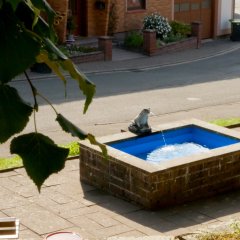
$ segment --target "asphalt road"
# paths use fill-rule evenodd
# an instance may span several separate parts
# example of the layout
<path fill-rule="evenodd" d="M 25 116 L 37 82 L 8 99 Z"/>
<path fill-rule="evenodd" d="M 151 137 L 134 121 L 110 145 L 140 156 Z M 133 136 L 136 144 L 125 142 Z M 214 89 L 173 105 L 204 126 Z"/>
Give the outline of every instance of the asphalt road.
<path fill-rule="evenodd" d="M 194 117 L 206 120 L 222 117 L 233 117 L 240 116 L 239 106 L 240 106 L 240 50 L 231 53 L 208 59 L 151 70 L 131 72 L 100 74 L 89 74 L 88 77 L 97 85 L 97 93 L 86 115 L 82 114 L 84 98 L 80 92 L 75 81 L 70 80 L 67 85 L 68 96 L 65 99 L 63 83 L 59 80 L 55 78 L 51 79 L 34 80 L 33 83 L 43 95 L 47 96 L 49 100 L 53 102 L 57 110 L 81 128 L 96 134 L 97 136 L 117 133 L 122 129 L 126 129 L 132 119 L 145 107 L 150 107 L 152 112 L 156 115 L 149 119 L 150 124 L 153 125 L 178 119 Z M 58 143 L 65 143 L 71 141 L 73 138 L 62 132 L 55 122 L 55 116 L 53 111 L 44 101 L 40 100 L 40 108 L 37 117 L 37 122 L 38 130 L 53 138 Z M 12 84 L 28 102 L 32 102 L 32 97 L 30 94 L 29 87 L 24 81 L 17 81 Z M 0 155 L 8 155 L 8 142 L 0 147 Z M 24 132 L 28 132 L 33 130 L 33 123 L 32 119 Z"/>

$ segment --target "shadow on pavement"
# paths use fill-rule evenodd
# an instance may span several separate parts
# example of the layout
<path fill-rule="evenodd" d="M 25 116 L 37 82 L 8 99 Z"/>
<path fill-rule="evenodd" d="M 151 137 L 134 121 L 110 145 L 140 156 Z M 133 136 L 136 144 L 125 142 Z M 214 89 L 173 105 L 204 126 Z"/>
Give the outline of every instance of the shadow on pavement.
<path fill-rule="evenodd" d="M 223 194 L 213 197 L 192 202 L 182 205 L 162 209 L 155 211 L 151 211 L 143 209 L 139 206 L 114 197 L 100 190 L 96 190 L 88 191 L 89 185 L 81 183 L 83 190 L 86 188 L 84 192 L 84 199 L 94 203 L 101 207 L 105 212 L 118 215 L 115 219 L 130 226 L 138 228 L 144 227 L 152 230 L 151 234 L 159 232 L 160 233 L 171 234 L 188 233 L 199 229 L 208 227 L 209 224 L 220 224 L 224 221 L 228 221 L 234 219 L 239 219 L 240 213 L 240 207 L 239 203 L 240 199 L 240 191 L 236 191 Z"/>
<path fill-rule="evenodd" d="M 240 77 L 240 69 L 239 50 L 221 56 L 217 56 L 213 58 L 192 62 L 166 67 L 162 67 L 155 69 L 140 71 L 142 70 L 134 70 L 127 72 L 115 72 L 103 74 L 88 74 L 89 79 L 96 84 L 96 93 L 95 98 L 113 96 L 131 93 L 163 89 L 174 88 L 210 82 L 215 82 L 225 80 L 225 81 Z M 73 101 L 83 100 L 85 98 L 78 88 L 76 81 L 69 81 L 66 88 L 67 90 L 67 96 L 65 99 L 64 90 L 64 85 L 61 80 L 54 78 L 48 78 L 50 79 L 33 80 L 34 84 L 41 93 L 48 97 L 51 102 L 55 104 L 65 103 Z M 20 82 L 14 82 L 13 84 L 27 101 L 32 101 L 32 97 L 29 93 L 29 87 L 24 82 L 18 81 Z M 45 102 L 40 99 L 40 104 L 45 104 Z"/>

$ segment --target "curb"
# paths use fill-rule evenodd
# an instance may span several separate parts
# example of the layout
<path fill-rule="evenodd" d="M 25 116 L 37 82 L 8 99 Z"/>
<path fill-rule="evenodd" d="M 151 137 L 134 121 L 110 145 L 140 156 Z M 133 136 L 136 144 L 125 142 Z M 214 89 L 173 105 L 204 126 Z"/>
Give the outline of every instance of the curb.
<path fill-rule="evenodd" d="M 240 49 L 240 46 L 236 47 L 234 47 L 230 49 L 220 51 L 216 53 L 211 54 L 207 56 L 204 56 L 187 60 L 177 61 L 170 63 L 155 65 L 143 67 L 134 68 L 130 68 L 124 67 L 126 68 L 121 68 L 109 70 L 103 71 L 105 70 L 100 70 L 84 71 L 85 74 L 105 74 L 115 72 L 136 72 L 145 71 L 167 67 L 173 66 L 195 62 L 203 60 L 208 59 L 226 54 Z M 134 61 L 133 59 L 132 61 Z"/>
<path fill-rule="evenodd" d="M 120 67 L 116 69 L 102 70 L 103 69 L 95 70 L 79 70 L 85 74 L 105 74 L 109 73 L 126 72 L 146 71 L 150 70 L 159 69 L 161 68 L 173 66 L 195 62 L 223 55 L 240 49 L 240 46 L 236 46 L 229 49 L 222 50 L 211 54 L 207 56 L 205 56 L 189 59 L 187 60 L 183 59 L 178 61 L 174 61 L 164 64 L 158 64 L 146 66 L 141 66 L 134 68 L 129 68 L 128 66 Z M 57 78 L 59 77 L 54 74 L 45 74 L 47 75 L 33 76 L 31 78 L 32 80 L 45 79 L 53 78 Z M 19 77 L 15 79 L 14 78 L 13 82 L 20 81 L 25 81 L 25 78 L 21 77 Z M 131 59 L 127 60 L 122 60 L 122 62 L 133 61 L 138 60 L 140 59 Z M 66 77 L 70 77 L 70 75 L 68 74 L 62 74 Z M 77 67 L 79 68 L 78 64 Z"/>

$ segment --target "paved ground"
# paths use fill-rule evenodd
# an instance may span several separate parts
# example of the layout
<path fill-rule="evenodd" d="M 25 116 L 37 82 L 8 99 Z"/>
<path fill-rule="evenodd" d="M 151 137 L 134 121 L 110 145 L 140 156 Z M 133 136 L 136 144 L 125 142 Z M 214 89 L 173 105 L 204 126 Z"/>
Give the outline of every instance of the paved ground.
<path fill-rule="evenodd" d="M 37 191 L 36 188 L 28 178 L 24 170 L 20 169 L 0 174 L 0 217 L 9 216 L 14 216 L 19 218 L 21 222 L 20 239 L 25 240 L 43 239 L 46 234 L 57 231 L 73 231 L 78 233 L 85 239 L 106 239 L 112 237 L 125 237 L 162 236 L 163 234 L 168 236 L 194 232 L 198 229 L 205 228 L 212 228 L 231 219 L 239 219 L 240 215 L 240 191 L 238 191 L 206 200 L 194 202 L 173 208 L 165 209 L 158 211 L 147 211 L 138 206 L 113 197 L 79 181 L 79 160 L 72 160 L 67 162 L 66 167 L 62 172 L 57 175 L 52 176 L 46 181 L 40 195 Z"/>
<path fill-rule="evenodd" d="M 12 171 L 6 172 L 0 174 L 0 217 L 9 216 L 14 216 L 19 218 L 21 222 L 20 239 L 28 240 L 43 239 L 46 234 L 57 231 L 73 231 L 78 233 L 85 239 L 95 240 L 96 239 L 105 239 L 113 237 L 147 237 L 159 236 L 154 239 L 159 239 L 163 235 L 174 236 L 179 234 L 192 232 L 202 228 L 211 228 L 222 223 L 227 222 L 231 219 L 240 219 L 240 191 L 235 192 L 213 198 L 158 211 L 147 211 L 136 205 L 120 200 L 98 190 L 88 185 L 81 183 L 79 179 L 79 160 L 67 161 L 66 167 L 63 171 L 56 175 L 52 176 L 46 181 L 40 195 L 36 188 L 28 178 L 23 168 Z M 130 55 L 126 52 L 122 52 L 121 59 L 116 59 L 112 62 L 104 62 L 83 64 L 78 67 L 85 72 L 114 71 L 147 68 L 152 68 L 163 65 L 170 64 L 175 64 L 209 57 L 238 49 L 240 46 L 239 42 L 232 42 L 227 39 L 207 42 L 201 49 L 193 49 L 178 53 L 149 58 L 144 56 Z M 175 120 L 181 118 L 181 113 L 174 113 L 167 116 L 162 116 L 157 120 Z M 218 106 L 220 114 L 224 112 L 226 108 L 233 108 L 233 112 L 239 104 L 232 106 Z M 194 110 L 183 114 L 190 115 Z M 32 77 L 42 77 L 37 74 Z"/>

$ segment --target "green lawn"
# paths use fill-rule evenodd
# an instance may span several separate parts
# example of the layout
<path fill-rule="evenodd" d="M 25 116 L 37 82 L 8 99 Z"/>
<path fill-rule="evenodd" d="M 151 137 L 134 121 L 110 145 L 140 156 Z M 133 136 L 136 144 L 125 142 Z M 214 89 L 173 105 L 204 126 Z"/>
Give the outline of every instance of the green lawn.
<path fill-rule="evenodd" d="M 20 157 L 15 155 L 15 156 L 8 158 L 0 158 L 0 170 L 4 170 L 12 168 L 20 167 L 23 166 L 22 159 Z M 79 155 L 79 147 L 78 142 L 71 142 L 71 143 L 64 145 L 59 145 L 62 147 L 68 148 L 70 149 L 68 157 L 71 157 Z"/>
<path fill-rule="evenodd" d="M 240 240 L 240 222 L 238 221 L 236 221 L 229 226 L 229 230 L 224 232 L 216 233 L 203 234 L 197 237 L 199 238 L 196 239 L 201 240 Z"/>
<path fill-rule="evenodd" d="M 12 156 L 14 157 L 6 158 L 0 158 L 0 170 L 3 170 L 11 168 L 21 167 L 22 165 L 22 159 L 18 156 Z"/>
<path fill-rule="evenodd" d="M 228 119 L 217 119 L 210 122 L 211 123 L 221 126 L 222 126 L 226 127 L 231 125 L 240 124 L 240 118 L 232 118 Z"/>
<path fill-rule="evenodd" d="M 11 168 L 20 167 L 22 166 L 22 162 L 21 158 L 17 156 L 12 156 L 14 157 L 6 158 L 0 158 L 0 170 L 3 170 Z M 231 125 L 240 124 L 240 118 L 233 118 L 229 119 L 217 119 L 209 122 L 217 125 L 226 127 Z M 69 156 L 70 157 L 79 155 L 79 149 L 78 142 L 71 142 L 71 143 L 64 145 L 60 145 L 61 147 L 65 147 L 70 149 Z"/>

